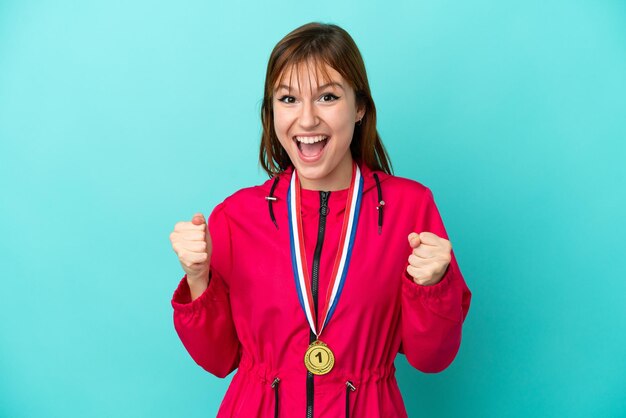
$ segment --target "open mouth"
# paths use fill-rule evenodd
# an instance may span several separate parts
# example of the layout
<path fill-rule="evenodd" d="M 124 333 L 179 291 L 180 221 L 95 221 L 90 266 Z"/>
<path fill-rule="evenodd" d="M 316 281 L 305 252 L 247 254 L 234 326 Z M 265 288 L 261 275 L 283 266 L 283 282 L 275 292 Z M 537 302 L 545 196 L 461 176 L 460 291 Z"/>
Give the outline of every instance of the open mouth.
<path fill-rule="evenodd" d="M 292 138 L 296 143 L 300 152 L 304 157 L 309 158 L 314 158 L 320 155 L 328 142 L 329 136 L 321 135 L 316 136 L 296 136 Z"/>

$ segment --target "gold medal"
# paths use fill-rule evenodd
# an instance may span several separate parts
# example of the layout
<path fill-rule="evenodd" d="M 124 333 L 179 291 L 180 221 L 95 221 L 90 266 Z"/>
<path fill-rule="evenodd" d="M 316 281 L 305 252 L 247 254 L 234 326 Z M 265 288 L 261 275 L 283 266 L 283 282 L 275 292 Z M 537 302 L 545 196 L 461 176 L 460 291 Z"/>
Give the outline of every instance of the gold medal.
<path fill-rule="evenodd" d="M 307 370 L 316 375 L 324 375 L 331 371 L 334 365 L 334 356 L 332 352 L 324 342 L 317 340 L 310 344 L 305 354 L 304 360 Z"/>

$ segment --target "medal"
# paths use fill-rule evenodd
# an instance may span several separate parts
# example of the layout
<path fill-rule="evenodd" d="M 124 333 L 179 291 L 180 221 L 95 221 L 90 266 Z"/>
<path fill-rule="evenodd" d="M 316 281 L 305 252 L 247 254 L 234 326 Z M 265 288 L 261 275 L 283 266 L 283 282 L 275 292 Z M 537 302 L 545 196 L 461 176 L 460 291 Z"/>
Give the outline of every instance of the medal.
<path fill-rule="evenodd" d="M 323 375 L 329 372 L 333 368 L 334 362 L 334 355 L 327 345 L 319 340 L 317 340 L 310 344 L 305 354 L 304 360 L 307 370 L 316 375 Z"/>
<path fill-rule="evenodd" d="M 326 303 L 321 316 L 322 320 L 318 331 L 311 287 L 311 282 L 308 270 L 304 245 L 301 211 L 300 182 L 294 168 L 287 196 L 290 233 L 290 246 L 292 261 L 292 265 L 299 301 L 312 331 L 318 339 L 309 345 L 304 358 L 306 368 L 312 373 L 319 375 L 328 373 L 334 365 L 334 355 L 328 346 L 319 340 L 319 336 L 332 317 L 340 297 L 347 274 L 357 227 L 363 187 L 363 179 L 358 165 L 353 162 L 353 169 L 340 239 L 341 248 L 336 256 L 326 297 Z"/>

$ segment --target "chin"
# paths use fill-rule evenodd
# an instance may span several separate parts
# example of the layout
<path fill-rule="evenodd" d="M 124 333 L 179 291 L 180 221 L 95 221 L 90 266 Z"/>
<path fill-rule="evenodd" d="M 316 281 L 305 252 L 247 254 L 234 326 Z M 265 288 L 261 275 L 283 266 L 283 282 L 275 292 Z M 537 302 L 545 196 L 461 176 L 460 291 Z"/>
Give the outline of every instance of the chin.
<path fill-rule="evenodd" d="M 322 166 L 318 165 L 314 166 L 300 165 L 300 167 L 296 166 L 299 176 L 303 177 L 309 180 L 315 180 L 315 181 L 324 179 L 328 174 L 327 170 Z"/>

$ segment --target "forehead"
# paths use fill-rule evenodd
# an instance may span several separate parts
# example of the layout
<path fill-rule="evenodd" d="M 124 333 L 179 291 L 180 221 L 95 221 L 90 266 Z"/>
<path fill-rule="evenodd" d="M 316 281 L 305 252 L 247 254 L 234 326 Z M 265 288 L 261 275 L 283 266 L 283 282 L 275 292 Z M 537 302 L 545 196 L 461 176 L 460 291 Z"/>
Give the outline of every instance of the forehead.
<path fill-rule="evenodd" d="M 281 86 L 287 86 L 289 90 L 294 89 L 301 90 L 301 87 L 306 88 L 315 89 L 319 86 L 333 82 L 337 82 L 346 87 L 344 80 L 340 73 L 326 63 L 316 60 L 309 60 L 288 64 L 279 75 L 274 85 L 274 90 L 276 90 Z"/>

